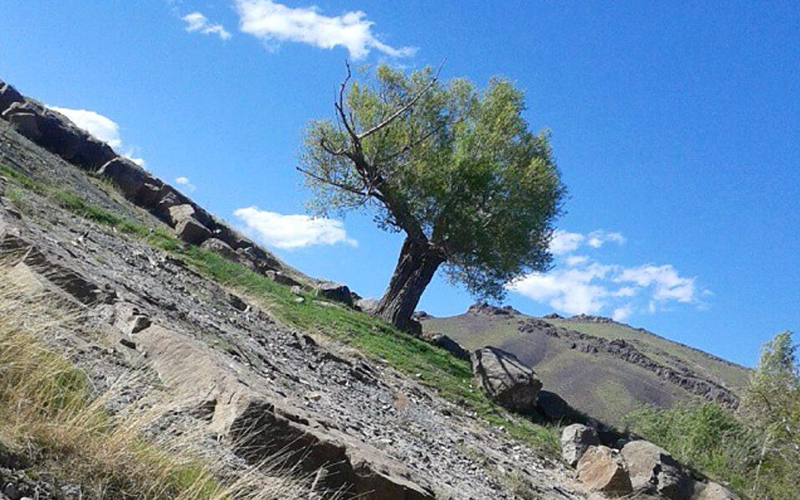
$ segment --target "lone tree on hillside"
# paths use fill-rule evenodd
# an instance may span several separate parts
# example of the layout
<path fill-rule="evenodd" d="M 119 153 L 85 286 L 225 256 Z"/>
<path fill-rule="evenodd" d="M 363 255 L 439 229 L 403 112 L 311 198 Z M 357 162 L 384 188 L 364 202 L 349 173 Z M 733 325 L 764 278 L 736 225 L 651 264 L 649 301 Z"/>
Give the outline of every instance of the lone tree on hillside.
<path fill-rule="evenodd" d="M 504 285 L 523 272 L 547 270 L 553 258 L 548 251 L 554 220 L 560 213 L 565 190 L 554 162 L 547 132 L 531 133 L 522 115 L 525 108 L 523 93 L 505 78 L 492 78 L 487 88 L 479 91 L 467 79 L 454 79 L 443 85 L 430 67 L 407 74 L 382 64 L 366 82 L 351 82 L 350 66 L 335 100 L 336 121 L 311 121 L 306 132 L 299 169 L 315 195 L 308 205 L 319 215 L 356 209 L 370 209 L 379 228 L 407 234 L 393 275 L 375 313 L 401 329 L 410 329 L 412 315 L 424 290 L 441 265 L 452 282 L 461 282 L 477 297 L 500 299 L 504 296 Z"/>

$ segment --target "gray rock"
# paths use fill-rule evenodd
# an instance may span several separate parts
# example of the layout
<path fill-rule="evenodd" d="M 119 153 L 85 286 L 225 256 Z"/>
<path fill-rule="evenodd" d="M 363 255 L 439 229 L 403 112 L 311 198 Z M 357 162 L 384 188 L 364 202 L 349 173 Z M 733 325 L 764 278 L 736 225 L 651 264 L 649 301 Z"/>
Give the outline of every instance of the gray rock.
<path fill-rule="evenodd" d="M 624 462 L 614 450 L 604 446 L 590 446 L 577 463 L 578 478 L 591 490 L 601 492 L 607 496 L 618 497 L 628 495 L 633 491 L 629 474 Z"/>
<path fill-rule="evenodd" d="M 171 206 L 167 209 L 168 217 L 170 223 L 173 227 L 177 227 L 177 225 L 186 219 L 193 216 L 195 214 L 195 210 L 192 205 L 188 204 L 182 204 L 178 205 Z"/>
<path fill-rule="evenodd" d="M 235 262 L 239 262 L 239 257 L 237 254 L 228 244 L 221 240 L 212 237 L 204 241 L 200 246 L 203 248 L 217 253 L 226 259 Z"/>
<path fill-rule="evenodd" d="M 24 97 L 12 86 L 0 80 L 0 114 L 7 109 L 14 103 L 18 102 L 20 103 L 24 102 Z"/>
<path fill-rule="evenodd" d="M 713 481 L 706 482 L 708 483 L 696 482 L 694 484 L 694 491 L 691 500 L 740 500 L 739 496 L 738 496 L 723 486 Z"/>
<path fill-rule="evenodd" d="M 211 237 L 211 232 L 205 227 L 193 218 L 189 217 L 179 223 L 175 228 L 176 233 L 180 239 L 188 243 L 198 245 L 202 243 L 206 240 Z"/>
<path fill-rule="evenodd" d="M 454 356 L 465 361 L 470 361 L 470 353 L 457 342 L 448 336 L 446 335 L 436 335 L 430 338 L 430 342 L 435 345 L 444 349 Z"/>
<path fill-rule="evenodd" d="M 123 194 L 127 199 L 135 199 L 137 195 L 145 183 L 151 176 L 142 168 L 126 158 L 118 157 L 111 160 L 102 166 L 98 172 L 99 175 L 108 178 Z"/>
<path fill-rule="evenodd" d="M 561 435 L 561 442 L 562 458 L 571 466 L 575 467 L 582 456 L 590 446 L 600 446 L 600 441 L 595 429 L 584 425 L 576 423 L 565 427 Z"/>
<path fill-rule="evenodd" d="M 622 448 L 621 453 L 629 468 L 633 487 L 638 491 L 654 491 L 671 500 L 689 500 L 692 494 L 693 486 L 690 478 L 681 465 L 665 450 L 652 443 L 642 440 L 637 440 L 627 444 Z"/>
<path fill-rule="evenodd" d="M 354 305 L 352 299 L 350 289 L 345 285 L 329 282 L 324 282 L 316 285 L 316 290 L 317 296 L 330 300 L 342 303 L 351 307 Z"/>
<path fill-rule="evenodd" d="M 2 116 L 11 123 L 18 132 L 30 140 L 69 161 L 89 170 L 95 171 L 110 160 L 117 156 L 111 147 L 95 138 L 86 131 L 77 127 L 67 118 L 61 114 L 48 109 L 41 104 L 31 100 L 23 102 L 14 102 L 4 111 Z"/>
<path fill-rule="evenodd" d="M 302 288 L 302 283 L 289 276 L 281 271 L 267 270 L 265 273 L 265 275 L 274 281 L 281 284 L 292 287 L 297 286 Z"/>
<path fill-rule="evenodd" d="M 534 410 L 538 393 L 543 385 L 532 370 L 524 365 L 512 354 L 495 347 L 488 346 L 473 352 L 472 363 L 473 372 L 479 384 L 489 397 L 508 409 L 519 412 L 528 412 Z"/>
<path fill-rule="evenodd" d="M 362 298 L 355 303 L 356 307 L 362 311 L 368 314 L 372 314 L 376 310 L 378 305 L 378 300 L 371 298 Z"/>

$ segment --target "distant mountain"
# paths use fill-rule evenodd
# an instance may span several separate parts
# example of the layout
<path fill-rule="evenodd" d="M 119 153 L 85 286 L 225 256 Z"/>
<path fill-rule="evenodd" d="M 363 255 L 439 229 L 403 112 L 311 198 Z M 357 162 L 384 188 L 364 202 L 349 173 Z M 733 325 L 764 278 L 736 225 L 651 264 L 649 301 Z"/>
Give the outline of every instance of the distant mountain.
<path fill-rule="evenodd" d="M 499 308 L 484 304 L 475 304 L 465 314 L 444 318 L 420 315 L 425 334 L 446 334 L 471 351 L 490 344 L 514 353 L 519 359 L 533 368 L 544 383 L 544 390 L 558 394 L 573 408 L 591 417 L 613 425 L 619 425 L 622 416 L 645 403 L 666 409 L 691 400 L 715 401 L 727 407 L 737 407 L 740 392 L 748 382 L 749 369 L 691 347 L 661 337 L 653 333 L 602 317 L 582 315 L 566 318 L 554 314 L 541 318 L 527 316 L 509 307 Z"/>

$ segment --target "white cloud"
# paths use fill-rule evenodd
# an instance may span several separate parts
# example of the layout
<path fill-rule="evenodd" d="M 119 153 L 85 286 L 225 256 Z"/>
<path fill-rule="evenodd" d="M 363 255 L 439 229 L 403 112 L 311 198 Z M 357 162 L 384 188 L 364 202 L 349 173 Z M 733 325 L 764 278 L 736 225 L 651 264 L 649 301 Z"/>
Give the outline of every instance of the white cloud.
<path fill-rule="evenodd" d="M 182 19 L 186 24 L 185 28 L 187 32 L 197 32 L 209 35 L 216 35 L 222 40 L 226 40 L 230 39 L 232 35 L 220 24 L 211 24 L 206 16 L 199 12 L 193 12 L 182 17 Z"/>
<path fill-rule="evenodd" d="M 109 118 L 93 111 L 82 109 L 72 109 L 53 106 L 46 106 L 50 109 L 62 114 L 71 120 L 74 124 L 88 132 L 98 139 L 105 142 L 110 146 L 115 148 L 120 146 L 122 142 L 119 133 L 119 125 Z"/>
<path fill-rule="evenodd" d="M 373 48 L 392 57 L 406 57 L 414 54 L 416 49 L 408 47 L 394 48 L 380 41 L 372 31 L 373 22 L 368 20 L 365 13 L 361 11 L 353 11 L 332 17 L 323 15 L 317 7 L 293 8 L 268 0 L 236 0 L 236 6 L 240 19 L 240 31 L 254 36 L 265 42 L 273 44 L 289 41 L 303 43 L 326 49 L 332 49 L 338 46 L 346 48 L 353 59 L 357 60 L 366 57 Z"/>
<path fill-rule="evenodd" d="M 184 176 L 181 176 L 176 178 L 175 177 L 174 181 L 177 185 L 185 187 L 188 191 L 192 192 L 196 189 L 196 185 L 192 184 L 189 178 Z"/>
<path fill-rule="evenodd" d="M 605 266 L 597 264 L 593 264 L 581 269 L 570 269 L 548 273 L 532 273 L 525 276 L 511 284 L 510 289 L 536 301 L 547 303 L 556 310 L 572 314 L 595 314 L 600 312 L 606 304 L 606 299 L 610 294 L 609 290 L 604 286 L 593 283 L 604 278 L 614 269 L 610 266 Z"/>
<path fill-rule="evenodd" d="M 259 210 L 256 206 L 252 206 L 235 210 L 234 215 L 244 222 L 247 229 L 258 236 L 262 242 L 268 245 L 284 249 L 293 249 L 316 245 L 330 245 L 342 243 L 355 247 L 359 244 L 355 239 L 348 237 L 341 221 L 323 218 L 313 218 L 306 215 L 294 214 L 286 215 L 273 212 Z"/>
<path fill-rule="evenodd" d="M 641 287 L 654 287 L 653 299 L 660 302 L 673 300 L 683 303 L 693 302 L 698 298 L 694 278 L 681 277 L 672 265 L 657 266 L 653 265 L 645 265 L 634 268 L 626 269 L 615 278 L 615 282 L 629 282 L 634 283 Z"/>
<path fill-rule="evenodd" d="M 550 243 L 550 251 L 555 255 L 561 255 L 566 254 L 578 249 L 585 239 L 585 235 L 578 233 L 573 233 L 560 230 L 556 230 Z"/>
<path fill-rule="evenodd" d="M 117 149 L 123 146 L 119 131 L 120 127 L 116 122 L 105 116 L 94 111 L 83 109 L 73 109 L 54 106 L 47 106 L 48 109 L 55 111 L 65 116 L 80 128 L 88 132 L 96 138 L 106 143 L 113 148 Z M 128 148 L 121 154 L 143 168 L 144 168 L 146 163 L 143 158 L 134 156 L 134 149 Z"/>
<path fill-rule="evenodd" d="M 602 230 L 596 230 L 589 233 L 586 241 L 589 246 L 593 248 L 601 248 L 605 243 L 612 242 L 622 245 L 627 241 L 622 234 L 618 232 L 609 232 Z"/>
<path fill-rule="evenodd" d="M 626 304 L 626 305 L 619 307 L 614 310 L 612 314 L 612 318 L 616 321 L 621 322 L 625 321 L 631 314 L 633 312 L 633 308 L 630 304 Z"/>
<path fill-rule="evenodd" d="M 550 251 L 555 255 L 564 255 L 573 252 L 584 245 L 594 248 L 600 248 L 605 244 L 611 242 L 616 243 L 620 245 L 624 244 L 626 240 L 622 234 L 618 232 L 610 232 L 603 230 L 597 230 L 593 231 L 588 234 L 577 233 L 560 230 L 556 230 L 550 244 Z"/>
<path fill-rule="evenodd" d="M 572 267 L 581 265 L 586 263 L 589 261 L 589 257 L 584 255 L 571 255 L 564 258 L 567 265 Z"/>
<path fill-rule="evenodd" d="M 522 277 L 510 285 L 509 289 L 533 300 L 548 305 L 557 311 L 569 314 L 606 314 L 621 322 L 636 313 L 652 313 L 669 310 L 669 303 L 691 304 L 704 311 L 709 306 L 703 299 L 714 294 L 698 286 L 696 278 L 682 276 L 671 264 L 659 265 L 650 264 L 632 267 L 615 264 L 603 264 L 585 254 L 575 254 L 576 250 L 581 249 L 588 253 L 608 243 L 624 244 L 626 240 L 622 233 L 598 230 L 586 234 L 559 230 L 554 233 L 550 248 L 556 259 L 556 269 L 548 273 L 532 273 Z"/>

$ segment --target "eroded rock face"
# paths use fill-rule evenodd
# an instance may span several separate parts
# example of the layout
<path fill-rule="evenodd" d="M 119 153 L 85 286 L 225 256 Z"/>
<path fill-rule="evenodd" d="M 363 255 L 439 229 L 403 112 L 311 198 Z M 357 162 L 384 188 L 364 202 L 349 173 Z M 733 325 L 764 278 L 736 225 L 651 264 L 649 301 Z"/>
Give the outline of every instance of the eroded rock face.
<path fill-rule="evenodd" d="M 633 491 L 628 471 L 623 460 L 610 448 L 603 446 L 590 446 L 577 463 L 578 478 L 591 490 L 601 492 L 607 496 L 618 497 L 628 495 Z"/>
<path fill-rule="evenodd" d="M 95 171 L 118 155 L 109 146 L 73 124 L 70 120 L 59 114 L 30 99 L 24 102 L 14 102 L 2 113 L 2 117 L 11 123 L 19 133 L 56 154 L 84 168 Z"/>
<path fill-rule="evenodd" d="M 504 407 L 517 412 L 528 412 L 534 410 L 538 393 L 543 385 L 532 370 L 524 365 L 512 354 L 496 347 L 488 346 L 474 352 L 472 358 L 473 372 L 478 382 L 490 398 L 494 400 Z"/>
<path fill-rule="evenodd" d="M 24 97 L 12 86 L 0 80 L 0 114 L 7 109 L 14 103 L 17 102 L 21 103 L 24 102 Z"/>
<path fill-rule="evenodd" d="M 691 479 L 678 462 L 665 450 L 652 443 L 642 440 L 637 440 L 627 444 L 622 448 L 621 453 L 627 464 L 630 471 L 632 485 L 636 491 L 645 491 L 652 490 L 671 500 L 687 500 L 691 498 L 693 488 Z"/>
<path fill-rule="evenodd" d="M 128 159 L 121 157 L 117 157 L 103 165 L 98 172 L 98 174 L 111 180 L 126 197 L 126 198 L 134 200 L 141 189 L 150 176 L 146 171 Z"/>
<path fill-rule="evenodd" d="M 562 432 L 561 438 L 562 458 L 570 465 L 575 467 L 580 459 L 589 447 L 600 445 L 600 441 L 596 431 L 592 428 L 578 423 L 566 426 Z"/>

